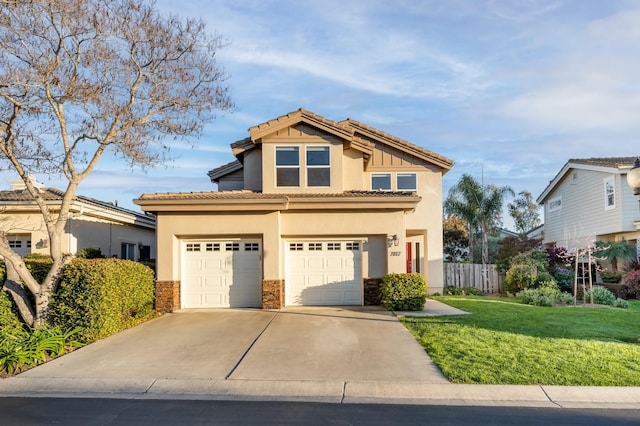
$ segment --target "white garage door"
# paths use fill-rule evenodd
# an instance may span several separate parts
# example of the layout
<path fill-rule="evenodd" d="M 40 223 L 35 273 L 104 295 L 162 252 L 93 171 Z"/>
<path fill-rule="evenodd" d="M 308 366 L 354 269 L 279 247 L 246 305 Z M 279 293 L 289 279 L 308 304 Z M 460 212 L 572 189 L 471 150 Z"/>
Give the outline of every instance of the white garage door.
<path fill-rule="evenodd" d="M 286 249 L 286 261 L 287 275 L 285 281 L 285 288 L 286 305 L 317 305 L 321 306 L 340 305 L 362 305 L 362 264 L 361 259 L 362 241 L 319 241 L 287 242 Z"/>
<path fill-rule="evenodd" d="M 183 263 L 181 287 L 182 308 L 252 307 L 261 307 L 262 261 L 262 249 L 260 240 L 216 240 L 182 241 L 182 255 Z"/>

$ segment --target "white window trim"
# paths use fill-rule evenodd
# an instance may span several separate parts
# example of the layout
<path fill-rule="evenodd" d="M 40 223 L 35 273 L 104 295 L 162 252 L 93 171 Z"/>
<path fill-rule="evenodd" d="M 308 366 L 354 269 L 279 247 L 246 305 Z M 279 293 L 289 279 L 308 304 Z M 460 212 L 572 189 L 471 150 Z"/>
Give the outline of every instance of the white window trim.
<path fill-rule="evenodd" d="M 548 211 L 551 212 L 558 211 L 562 209 L 562 196 L 559 196 L 552 198 L 548 201 L 547 206 L 548 204 Z M 558 206 L 554 208 L 553 204 L 556 202 L 559 202 Z"/>
<path fill-rule="evenodd" d="M 332 179 L 331 174 L 332 176 L 331 169 L 332 171 L 331 164 L 331 145 L 305 145 L 304 154 L 304 186 L 310 188 L 330 188 Z M 313 148 L 324 147 L 329 148 L 329 164 L 320 166 L 309 166 L 307 163 L 307 152 L 308 148 Z M 309 186 L 308 181 L 308 169 L 313 169 L 318 168 L 329 168 L 329 185 L 317 186 Z"/>
<path fill-rule="evenodd" d="M 300 156 L 300 152 L 302 152 L 299 145 L 276 145 L 273 152 L 274 178 L 274 183 L 276 188 L 298 188 L 302 187 L 302 182 L 303 177 L 306 181 L 306 175 L 303 176 Z M 278 148 L 294 148 L 294 147 L 298 148 L 298 166 L 277 166 L 277 154 Z M 278 173 L 277 173 L 280 168 L 284 169 L 285 168 L 292 169 L 297 168 L 299 175 L 299 186 L 282 186 L 278 185 Z M 306 162 L 306 155 L 305 156 L 305 164 Z M 304 153 L 306 154 L 306 149 Z"/>
<path fill-rule="evenodd" d="M 616 193 L 615 176 L 610 176 L 603 179 L 604 195 L 604 206 L 605 210 L 611 210 L 616 208 Z M 613 197 L 613 202 L 610 206 L 609 201 L 609 195 L 607 191 L 607 186 L 609 182 L 613 189 L 612 193 Z"/>

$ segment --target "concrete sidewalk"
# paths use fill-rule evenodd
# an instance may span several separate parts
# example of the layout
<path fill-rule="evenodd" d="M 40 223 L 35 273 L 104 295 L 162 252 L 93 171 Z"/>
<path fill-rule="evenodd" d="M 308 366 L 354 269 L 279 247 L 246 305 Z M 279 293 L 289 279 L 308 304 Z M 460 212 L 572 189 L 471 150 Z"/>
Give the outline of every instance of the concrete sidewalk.
<path fill-rule="evenodd" d="M 336 403 L 368 403 L 579 408 L 616 408 L 637 409 L 640 405 L 640 387 L 573 387 L 551 386 L 461 385 L 449 383 L 396 317 L 415 313 L 390 313 L 378 308 L 330 308 L 288 308 L 281 311 L 237 310 L 189 311 L 167 315 L 93 344 L 28 371 L 16 377 L 0 380 L 0 396 L 81 397 L 151 399 L 264 400 L 329 402 Z M 458 315 L 466 313 L 429 299 L 422 315 Z"/>

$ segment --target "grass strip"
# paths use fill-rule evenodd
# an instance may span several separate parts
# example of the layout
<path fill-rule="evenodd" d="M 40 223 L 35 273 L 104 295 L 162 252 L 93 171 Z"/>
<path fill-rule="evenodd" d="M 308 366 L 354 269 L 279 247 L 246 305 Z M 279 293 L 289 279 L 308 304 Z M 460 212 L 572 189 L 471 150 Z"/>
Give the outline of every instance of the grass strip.
<path fill-rule="evenodd" d="M 449 380 L 454 383 L 567 385 L 576 386 L 640 386 L 640 345 L 636 344 L 640 327 L 640 302 L 633 301 L 631 309 L 572 307 L 538 307 L 520 304 L 512 300 L 483 297 L 442 296 L 436 299 L 471 313 L 461 316 L 404 318 L 403 322 L 420 343 Z"/>

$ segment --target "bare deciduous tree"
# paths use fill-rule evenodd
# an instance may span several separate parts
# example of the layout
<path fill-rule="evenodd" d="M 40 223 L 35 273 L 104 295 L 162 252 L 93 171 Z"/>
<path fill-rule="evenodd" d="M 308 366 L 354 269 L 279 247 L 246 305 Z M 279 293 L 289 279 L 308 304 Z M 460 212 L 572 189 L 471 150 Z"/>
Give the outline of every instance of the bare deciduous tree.
<path fill-rule="evenodd" d="M 215 117 L 215 111 L 225 111 L 233 108 L 226 84 L 226 75 L 216 61 L 215 54 L 222 46 L 222 38 L 208 34 L 202 21 L 160 15 L 153 5 L 140 0 L 0 0 L 0 166 L 14 170 L 24 182 L 27 190 L 41 211 L 49 237 L 53 267 L 43 283 L 36 282 L 26 268 L 22 258 L 9 247 L 6 230 L 0 230 L 0 252 L 7 265 L 7 280 L 5 287 L 19 306 L 20 313 L 28 324 L 37 327 L 46 322 L 50 296 L 55 292 L 59 275 L 71 256 L 62 253 L 62 237 L 78 184 L 89 175 L 103 155 L 116 155 L 136 166 L 149 167 L 164 160 L 163 138 L 169 136 L 183 140 L 200 134 L 205 123 Z M 56 173 L 64 176 L 68 182 L 60 205 L 51 209 L 27 175 L 36 172 Z M 33 295 L 34 305 L 27 292 Z"/>

